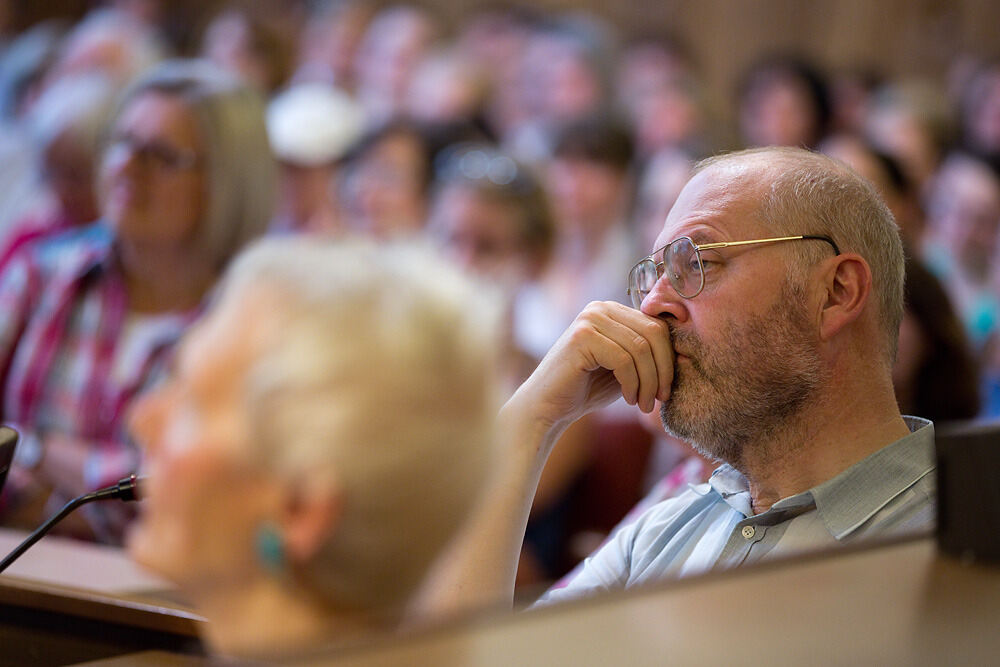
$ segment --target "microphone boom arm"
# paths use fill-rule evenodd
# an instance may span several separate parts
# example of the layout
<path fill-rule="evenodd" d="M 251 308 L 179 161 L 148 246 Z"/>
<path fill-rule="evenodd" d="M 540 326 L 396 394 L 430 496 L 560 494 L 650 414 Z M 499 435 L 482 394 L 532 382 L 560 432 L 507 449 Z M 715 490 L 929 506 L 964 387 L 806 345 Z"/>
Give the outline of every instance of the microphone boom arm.
<path fill-rule="evenodd" d="M 39 540 L 54 526 L 72 512 L 82 505 L 101 500 L 116 499 L 124 501 L 133 501 L 139 499 L 138 490 L 140 479 L 134 473 L 115 484 L 80 496 L 66 503 L 60 511 L 49 519 L 32 533 L 23 541 L 0 562 L 0 573 L 8 567 L 29 548 Z"/>

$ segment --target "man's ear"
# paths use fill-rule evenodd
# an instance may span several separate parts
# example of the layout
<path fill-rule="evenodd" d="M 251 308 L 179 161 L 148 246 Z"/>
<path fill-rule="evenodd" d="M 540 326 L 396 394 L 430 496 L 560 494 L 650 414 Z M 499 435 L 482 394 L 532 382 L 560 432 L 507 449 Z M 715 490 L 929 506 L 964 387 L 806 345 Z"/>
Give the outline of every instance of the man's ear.
<path fill-rule="evenodd" d="M 830 340 L 846 326 L 857 319 L 863 311 L 870 295 L 872 284 L 871 270 L 866 260 L 856 253 L 846 253 L 829 259 L 823 274 L 825 297 L 820 316 L 820 336 L 823 341 Z"/>
<path fill-rule="evenodd" d="M 343 513 L 343 496 L 336 484 L 325 481 L 321 483 L 302 482 L 294 487 L 286 496 L 280 521 L 287 557 L 292 564 L 309 561 L 337 528 Z"/>

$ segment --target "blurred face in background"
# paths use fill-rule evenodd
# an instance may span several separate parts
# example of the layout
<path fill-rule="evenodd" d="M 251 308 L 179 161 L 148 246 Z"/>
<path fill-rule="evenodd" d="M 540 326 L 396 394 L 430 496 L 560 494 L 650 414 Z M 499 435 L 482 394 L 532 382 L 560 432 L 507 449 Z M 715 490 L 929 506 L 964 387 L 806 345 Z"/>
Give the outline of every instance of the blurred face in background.
<path fill-rule="evenodd" d="M 457 51 L 434 54 L 423 59 L 415 70 L 408 93 L 407 102 L 408 116 L 420 122 L 432 124 L 441 124 L 473 119 L 480 110 L 483 99 L 483 88 L 478 70 L 470 63 L 463 60 Z"/>
<path fill-rule="evenodd" d="M 530 41 L 524 58 L 520 84 L 530 108 L 546 121 L 564 121 L 584 115 L 601 107 L 604 92 L 600 75 L 579 49 L 569 41 L 543 32 Z"/>
<path fill-rule="evenodd" d="M 813 146 L 821 133 L 816 109 L 805 84 L 792 76 L 775 72 L 760 76 L 750 87 L 743 99 L 739 113 L 740 124 L 744 142 L 748 146 Z"/>
<path fill-rule="evenodd" d="M 479 191 L 472 185 L 453 183 L 442 187 L 433 199 L 429 216 L 428 229 L 448 253 L 465 271 L 500 285 L 510 293 L 533 276 L 540 261 L 525 244 L 521 233 L 525 223 L 516 206 Z"/>
<path fill-rule="evenodd" d="M 119 239 L 128 243 L 182 245 L 193 242 L 207 205 L 206 150 L 195 116 L 180 99 L 157 92 L 145 92 L 131 100 L 114 123 L 104 156 L 101 173 L 104 215 L 113 227 Z"/>
<path fill-rule="evenodd" d="M 693 92 L 693 78 L 681 56 L 655 44 L 638 44 L 627 51 L 622 58 L 617 77 L 617 91 L 618 103 L 630 119 L 635 131 L 636 147 L 642 155 L 649 156 L 661 149 L 681 146 L 697 139 L 704 115 Z"/>
<path fill-rule="evenodd" d="M 962 270 L 979 281 L 986 280 L 993 262 L 1000 224 L 1000 179 L 984 164 L 968 156 L 954 155 L 945 162 L 932 189 L 928 205 L 928 218 L 935 241 L 948 249 Z"/>
<path fill-rule="evenodd" d="M 678 150 L 668 149 L 653 156 L 645 166 L 639 185 L 634 212 L 634 226 L 642 248 L 654 248 L 656 239 L 662 229 L 664 221 L 684 186 L 690 178 L 693 166 L 687 155 Z"/>
<path fill-rule="evenodd" d="M 253 29 L 246 16 L 235 10 L 230 10 L 221 14 L 210 23 L 203 38 L 202 55 L 223 68 L 236 74 L 246 81 L 257 86 L 262 90 L 268 90 L 270 75 L 267 64 L 255 50 Z"/>
<path fill-rule="evenodd" d="M 994 65 L 977 75 L 970 84 L 970 90 L 967 95 L 966 111 L 963 118 L 964 128 L 969 145 L 974 146 L 990 155 L 1000 154 L 1000 66 Z"/>
<path fill-rule="evenodd" d="M 353 225 L 360 231 L 381 238 L 412 234 L 422 229 L 425 213 L 425 187 L 427 166 L 420 138 L 407 132 L 393 132 L 380 139 L 345 169 L 342 190 L 342 201 L 346 211 L 348 224 Z"/>
<path fill-rule="evenodd" d="M 355 66 L 359 102 L 377 119 L 383 120 L 392 117 L 403 109 L 413 71 L 428 47 L 435 31 L 432 21 L 422 11 L 409 7 L 395 7 L 384 11 L 373 19 L 359 46 Z"/>
<path fill-rule="evenodd" d="M 915 247 L 919 246 L 924 230 L 924 219 L 918 203 L 912 193 L 894 183 L 885 166 L 864 140 L 852 134 L 843 133 L 832 135 L 821 144 L 820 151 L 847 164 L 874 185 L 892 213 L 899 227 L 904 241 Z"/>
<path fill-rule="evenodd" d="M 627 190 L 628 177 L 623 171 L 609 164 L 579 157 L 554 157 L 545 169 L 546 184 L 561 231 L 573 235 L 582 234 L 588 238 L 601 233 L 620 221 Z"/>

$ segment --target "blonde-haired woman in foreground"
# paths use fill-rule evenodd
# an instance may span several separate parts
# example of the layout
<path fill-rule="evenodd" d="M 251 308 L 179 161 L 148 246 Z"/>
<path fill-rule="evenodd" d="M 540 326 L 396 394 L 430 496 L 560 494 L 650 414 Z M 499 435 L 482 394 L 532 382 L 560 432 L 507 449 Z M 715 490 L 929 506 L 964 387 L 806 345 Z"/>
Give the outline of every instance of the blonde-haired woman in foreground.
<path fill-rule="evenodd" d="M 210 313 L 183 341 L 172 377 L 163 387 L 143 398 L 133 414 L 132 427 L 146 451 L 144 510 L 127 543 L 135 560 L 174 581 L 208 620 L 206 640 L 211 650 L 230 655 L 271 655 L 349 639 L 370 629 L 394 626 L 437 554 L 456 531 L 483 485 L 489 461 L 495 406 L 496 307 L 435 256 L 421 248 L 269 238 L 236 260 Z"/>

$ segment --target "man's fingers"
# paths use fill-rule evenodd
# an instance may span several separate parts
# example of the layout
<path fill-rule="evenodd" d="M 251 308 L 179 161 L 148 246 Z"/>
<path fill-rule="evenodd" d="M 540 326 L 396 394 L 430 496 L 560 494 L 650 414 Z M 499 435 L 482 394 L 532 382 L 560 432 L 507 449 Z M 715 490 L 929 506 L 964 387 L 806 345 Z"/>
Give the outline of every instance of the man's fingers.
<path fill-rule="evenodd" d="M 628 403 L 637 405 L 646 412 L 654 409 L 655 398 L 668 399 L 673 375 L 673 356 L 669 329 L 666 323 L 614 302 L 592 304 L 580 315 L 589 330 L 601 335 L 600 345 L 594 348 L 595 354 L 599 347 L 610 346 L 602 352 L 601 366 L 613 371 L 622 384 L 622 394 Z"/>
<path fill-rule="evenodd" d="M 621 388 L 622 397 L 631 405 L 635 405 L 638 400 L 641 381 L 636 362 L 631 353 L 613 339 L 596 330 L 594 330 L 594 344 L 589 348 L 595 366 L 603 368 L 612 372 Z"/>
<path fill-rule="evenodd" d="M 656 363 L 652 343 L 635 330 L 618 322 L 613 319 L 609 319 L 602 328 L 602 333 L 615 345 L 625 351 L 632 366 L 637 380 L 637 386 L 634 396 L 623 393 L 628 403 L 638 405 L 642 410 L 647 412 L 653 409 L 653 405 L 658 391 L 658 377 Z"/>
<path fill-rule="evenodd" d="M 641 337 L 645 344 L 638 346 L 644 350 L 647 346 L 653 362 L 652 370 L 655 376 L 648 384 L 653 397 L 662 401 L 669 399 L 670 389 L 673 380 L 674 364 L 674 357 L 669 328 L 666 322 L 648 316 L 629 307 L 610 311 L 609 316 L 628 330 L 633 338 Z M 651 399 L 643 408 L 653 409 L 653 403 Z"/>

